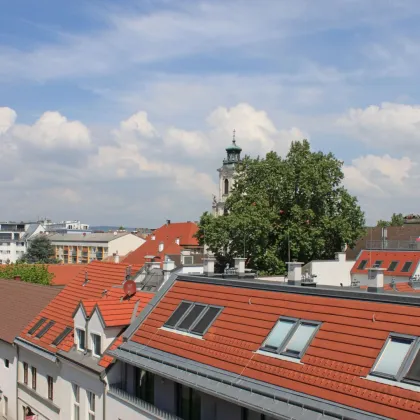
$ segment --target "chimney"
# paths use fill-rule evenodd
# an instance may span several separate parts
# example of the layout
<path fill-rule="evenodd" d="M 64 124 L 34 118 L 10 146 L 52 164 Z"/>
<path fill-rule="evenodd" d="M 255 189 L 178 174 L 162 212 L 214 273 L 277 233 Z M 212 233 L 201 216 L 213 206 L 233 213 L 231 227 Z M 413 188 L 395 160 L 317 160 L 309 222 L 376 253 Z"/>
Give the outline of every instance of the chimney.
<path fill-rule="evenodd" d="M 162 252 L 164 248 L 164 242 L 160 242 L 158 248 L 158 252 Z"/>
<path fill-rule="evenodd" d="M 235 259 L 234 257 L 235 267 L 237 271 L 237 272 L 240 276 L 245 274 L 245 264 L 246 258 L 236 257 Z"/>
<path fill-rule="evenodd" d="M 214 274 L 215 257 L 207 255 L 202 261 L 203 261 L 203 274 L 206 276 L 213 276 Z"/>
<path fill-rule="evenodd" d="M 346 260 L 346 253 L 344 252 L 336 252 L 335 255 L 335 260 L 339 262 L 345 262 Z"/>
<path fill-rule="evenodd" d="M 15 277 L 14 275 L 14 280 L 17 281 L 21 281 L 21 276 L 17 275 Z"/>
<path fill-rule="evenodd" d="M 171 224 L 171 220 L 169 219 L 167 219 L 167 225 Z"/>
<path fill-rule="evenodd" d="M 120 256 L 118 255 L 118 251 L 115 251 L 117 252 L 113 254 L 114 259 L 114 263 L 117 263 L 117 265 L 120 261 Z"/>
<path fill-rule="evenodd" d="M 383 268 L 373 268 L 373 267 L 368 269 L 367 282 L 365 286 L 367 285 L 367 291 L 370 292 L 379 292 L 383 291 L 384 281 L 384 273 L 385 269 Z"/>
<path fill-rule="evenodd" d="M 297 262 L 293 261 L 295 262 L 289 262 L 287 263 L 288 267 L 288 284 L 295 285 L 296 285 L 300 284 L 302 277 L 302 267 L 303 263 L 301 262 Z"/>
<path fill-rule="evenodd" d="M 163 271 L 172 271 L 175 267 L 175 262 L 173 261 L 168 257 L 166 257 L 163 263 Z"/>

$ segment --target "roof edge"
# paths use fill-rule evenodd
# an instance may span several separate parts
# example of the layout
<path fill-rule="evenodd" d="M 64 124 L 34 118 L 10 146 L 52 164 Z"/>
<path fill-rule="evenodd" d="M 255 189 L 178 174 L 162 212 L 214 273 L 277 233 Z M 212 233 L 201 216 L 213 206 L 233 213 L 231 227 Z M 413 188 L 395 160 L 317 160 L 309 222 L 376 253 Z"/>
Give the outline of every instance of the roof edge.
<path fill-rule="evenodd" d="M 35 353 L 51 361 L 56 362 L 57 358 L 56 354 L 48 351 L 39 346 L 24 339 L 20 337 L 16 337 L 14 341 L 17 345 L 21 346 L 26 349 Z"/>

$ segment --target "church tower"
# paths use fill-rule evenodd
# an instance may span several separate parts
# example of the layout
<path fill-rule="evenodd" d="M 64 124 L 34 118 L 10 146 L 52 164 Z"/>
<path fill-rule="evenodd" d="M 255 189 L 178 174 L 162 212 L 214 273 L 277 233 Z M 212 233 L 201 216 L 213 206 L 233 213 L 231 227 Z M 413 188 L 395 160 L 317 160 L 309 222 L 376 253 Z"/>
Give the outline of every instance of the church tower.
<path fill-rule="evenodd" d="M 219 194 L 218 199 L 213 195 L 213 203 L 212 207 L 213 215 L 218 216 L 224 214 L 225 208 L 225 202 L 231 191 L 233 187 L 234 180 L 235 168 L 236 164 L 240 162 L 241 158 L 240 156 L 242 149 L 236 144 L 235 131 L 234 129 L 233 136 L 232 145 L 226 148 L 227 156 L 223 161 L 222 167 L 218 169 L 219 175 Z"/>

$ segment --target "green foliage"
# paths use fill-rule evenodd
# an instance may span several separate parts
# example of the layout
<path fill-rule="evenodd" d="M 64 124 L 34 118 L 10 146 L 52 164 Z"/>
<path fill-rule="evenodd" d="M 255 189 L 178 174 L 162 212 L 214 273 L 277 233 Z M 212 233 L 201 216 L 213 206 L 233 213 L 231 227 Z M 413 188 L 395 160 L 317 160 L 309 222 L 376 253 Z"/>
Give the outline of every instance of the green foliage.
<path fill-rule="evenodd" d="M 15 264 L 0 265 L 0 278 L 12 279 L 16 276 L 20 276 L 22 281 L 33 283 L 48 285 L 50 284 L 54 274 L 48 272 L 46 265 L 32 264 L 17 263 Z"/>
<path fill-rule="evenodd" d="M 29 242 L 29 246 L 27 252 L 21 257 L 20 262 L 33 263 L 52 264 L 56 264 L 60 262 L 54 257 L 54 249 L 49 239 L 44 235 L 39 235 Z"/>
<path fill-rule="evenodd" d="M 227 215 L 215 217 L 206 212 L 201 216 L 197 238 L 201 244 L 205 243 L 215 255 L 218 261 L 231 263 L 234 256 L 246 256 L 247 266 L 266 274 L 280 274 L 285 272 L 290 246 L 290 258 L 305 262 L 315 259 L 330 259 L 347 244 L 351 247 L 364 232 L 364 215 L 359 206 L 356 198 L 350 195 L 342 185 L 343 175 L 342 162 L 336 159 L 331 153 L 311 152 L 309 141 L 294 142 L 286 158 L 282 158 L 274 152 L 268 153 L 265 158 L 252 159 L 247 156 L 236 168 L 235 188 L 226 202 Z"/>
<path fill-rule="evenodd" d="M 404 224 L 404 217 L 402 213 L 393 213 L 393 214 L 390 221 L 380 220 L 377 222 L 377 226 L 380 227 L 399 226 L 403 226 Z"/>

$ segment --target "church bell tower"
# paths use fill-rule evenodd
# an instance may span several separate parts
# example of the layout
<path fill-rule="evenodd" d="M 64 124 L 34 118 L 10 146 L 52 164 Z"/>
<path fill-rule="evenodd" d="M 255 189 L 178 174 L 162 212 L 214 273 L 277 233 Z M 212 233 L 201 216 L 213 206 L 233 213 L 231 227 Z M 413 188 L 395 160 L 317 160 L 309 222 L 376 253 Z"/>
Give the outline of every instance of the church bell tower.
<path fill-rule="evenodd" d="M 215 216 L 223 215 L 225 211 L 225 202 L 233 187 L 236 164 L 240 162 L 241 158 L 240 156 L 242 149 L 236 144 L 235 131 L 234 129 L 232 144 L 226 148 L 227 157 L 223 161 L 223 165 L 218 169 L 219 175 L 219 192 L 218 199 L 213 195 L 213 200 L 212 211 Z"/>

